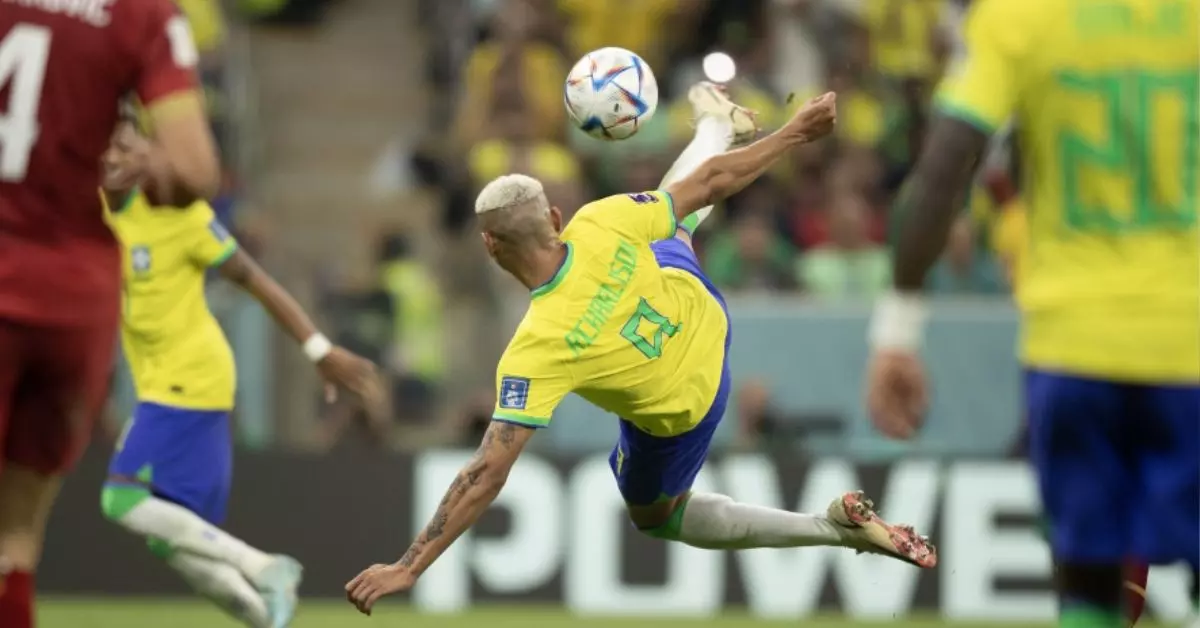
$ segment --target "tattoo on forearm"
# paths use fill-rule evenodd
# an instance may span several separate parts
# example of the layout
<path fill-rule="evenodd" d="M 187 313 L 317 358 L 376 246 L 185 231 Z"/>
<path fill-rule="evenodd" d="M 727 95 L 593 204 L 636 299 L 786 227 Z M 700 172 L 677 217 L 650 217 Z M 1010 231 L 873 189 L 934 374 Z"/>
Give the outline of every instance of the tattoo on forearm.
<path fill-rule="evenodd" d="M 437 540 L 446 534 L 452 512 L 461 505 L 462 501 L 470 490 L 480 484 L 488 471 L 495 471 L 487 453 L 490 449 L 499 448 L 510 450 L 516 443 L 517 430 L 525 429 L 508 423 L 494 422 L 486 432 L 480 447 L 465 468 L 454 478 L 439 504 L 434 516 L 400 559 L 398 564 L 411 569 L 430 542 Z"/>

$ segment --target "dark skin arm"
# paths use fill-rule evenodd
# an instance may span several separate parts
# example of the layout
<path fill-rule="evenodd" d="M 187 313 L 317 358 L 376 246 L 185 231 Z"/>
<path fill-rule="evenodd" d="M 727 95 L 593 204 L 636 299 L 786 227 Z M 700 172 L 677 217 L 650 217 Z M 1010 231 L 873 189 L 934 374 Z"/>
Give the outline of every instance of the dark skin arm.
<path fill-rule="evenodd" d="M 792 148 L 818 139 L 831 132 L 836 121 L 836 96 L 830 93 L 812 100 L 799 110 L 793 118 L 780 129 L 748 146 L 711 157 L 683 179 L 667 186 L 666 191 L 672 195 L 676 219 L 680 221 L 695 212 L 731 196 L 747 186 L 766 172 Z"/>
<path fill-rule="evenodd" d="M 493 420 L 489 426 L 475 455 L 453 480 L 431 520 L 400 559 L 392 565 L 376 564 L 362 572 L 346 585 L 347 598 L 360 612 L 369 615 L 375 602 L 382 596 L 410 589 L 420 575 L 478 519 L 500 492 L 522 450 L 535 431 L 531 428 Z"/>
<path fill-rule="evenodd" d="M 988 137 L 976 128 L 953 118 L 941 117 L 935 121 L 924 151 L 893 209 L 899 220 L 893 263 L 895 289 L 898 293 L 917 294 L 921 291 L 926 274 L 941 254 L 975 169 L 987 145 Z M 913 436 L 922 425 L 928 406 L 928 386 L 918 355 L 910 350 L 883 347 L 874 351 L 868 367 L 866 401 L 871 416 L 877 428 L 888 437 L 905 439 Z"/>
<path fill-rule="evenodd" d="M 252 296 L 268 311 L 276 322 L 298 343 L 302 343 L 318 330 L 307 314 L 289 293 L 285 290 L 255 262 L 253 258 L 240 248 L 226 261 L 220 267 L 220 274 L 225 278 L 235 283 Z"/>
<path fill-rule="evenodd" d="M 988 136 L 973 126 L 954 118 L 942 116 L 935 121 L 921 157 L 907 181 L 893 209 L 899 220 L 893 263 L 894 284 L 899 292 L 920 292 L 928 270 L 934 265 L 944 249 L 950 230 L 988 142 Z"/>
<path fill-rule="evenodd" d="M 243 250 L 239 249 L 219 267 L 221 275 L 236 284 L 257 300 L 297 343 L 301 344 L 318 331 L 311 319 L 295 299 L 267 273 Z M 335 401 L 338 385 L 360 397 L 368 414 L 377 423 L 385 421 L 389 412 L 383 387 L 371 362 L 340 347 L 334 347 L 326 357 L 317 363 L 317 367 L 326 383 L 326 396 L 329 401 Z"/>

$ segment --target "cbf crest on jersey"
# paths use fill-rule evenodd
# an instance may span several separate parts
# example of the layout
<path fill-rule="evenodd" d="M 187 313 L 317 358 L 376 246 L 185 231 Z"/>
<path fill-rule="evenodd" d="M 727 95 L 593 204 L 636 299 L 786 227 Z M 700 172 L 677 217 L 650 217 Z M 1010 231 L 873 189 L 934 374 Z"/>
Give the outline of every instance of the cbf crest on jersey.
<path fill-rule="evenodd" d="M 130 262 L 133 272 L 137 274 L 142 274 L 150 271 L 152 263 L 152 257 L 149 247 L 142 245 L 136 245 L 130 248 Z"/>
<path fill-rule="evenodd" d="M 639 204 L 658 203 L 658 198 L 652 194 L 646 193 L 635 193 L 627 195 L 635 203 Z"/>
<path fill-rule="evenodd" d="M 530 384 L 530 379 L 511 376 L 502 376 L 499 394 L 499 406 L 501 409 L 518 410 L 525 410 L 527 403 Z"/>

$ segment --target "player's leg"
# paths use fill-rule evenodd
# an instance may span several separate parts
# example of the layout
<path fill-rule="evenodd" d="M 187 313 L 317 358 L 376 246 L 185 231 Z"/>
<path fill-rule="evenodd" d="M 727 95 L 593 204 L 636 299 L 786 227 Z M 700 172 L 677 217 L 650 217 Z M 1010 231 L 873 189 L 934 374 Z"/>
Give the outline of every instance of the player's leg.
<path fill-rule="evenodd" d="M 1149 565 L 1139 562 L 1127 562 L 1124 568 L 1124 589 L 1125 601 L 1124 613 L 1127 626 L 1134 626 L 1140 618 L 1145 607 L 1146 597 L 1146 589 L 1149 572 Z"/>
<path fill-rule="evenodd" d="M 0 325 L 0 394 L 0 425 L 5 426 L 0 473 L 0 625 L 6 628 L 28 628 L 33 624 L 34 575 L 43 547 L 45 526 L 65 473 L 73 466 L 91 435 L 93 423 L 104 400 L 107 389 L 115 327 L 48 329 Z"/>
<path fill-rule="evenodd" d="M 1042 372 L 1029 372 L 1025 383 L 1030 431 L 1030 457 L 1036 470 L 1049 529 L 1049 538 L 1058 573 L 1056 583 L 1060 597 L 1060 625 L 1072 627 L 1117 628 L 1124 625 L 1122 564 L 1130 552 L 1131 495 L 1134 489 L 1120 453 L 1121 419 L 1127 404 L 1127 389 L 1121 385 Z"/>
<path fill-rule="evenodd" d="M 185 410 L 144 403 L 139 404 L 111 464 L 102 499 L 102 509 L 107 518 L 130 531 L 147 538 L 153 550 L 203 594 L 227 609 L 233 609 L 238 617 L 252 626 L 282 625 L 274 620 L 292 615 L 296 589 L 300 575 L 299 566 L 291 558 L 266 554 L 216 527 L 224 518 L 233 461 L 227 413 Z"/>
<path fill-rule="evenodd" d="M 688 91 L 688 97 L 692 105 L 696 126 L 693 138 L 677 158 L 660 184 L 661 188 L 685 178 L 709 158 L 724 153 L 736 142 L 744 141 L 753 137 L 755 130 L 755 122 L 751 113 L 731 102 L 719 88 L 710 83 L 703 82 L 695 85 Z M 699 225 L 711 212 L 714 207 L 708 206 L 696 212 L 680 223 L 680 236 L 689 239 Z"/>
<path fill-rule="evenodd" d="M 1200 385 L 1186 386 L 1147 386 L 1138 388 L 1138 402 L 1126 416 L 1125 440 L 1132 444 L 1138 489 L 1135 494 L 1140 500 L 1135 506 L 1133 526 L 1133 556 L 1153 565 L 1185 563 L 1193 570 L 1200 566 L 1200 419 Z"/>
<path fill-rule="evenodd" d="M 651 437 L 622 419 L 618 443 L 609 460 L 634 525 L 645 534 L 706 549 L 735 549 L 819 546 L 838 546 L 891 556 L 922 566 L 933 566 L 937 559 L 932 547 L 909 528 L 894 527 L 882 522 L 870 509 L 872 504 L 856 492 L 835 499 L 826 515 L 811 515 L 738 502 L 725 495 L 692 491 L 691 487 L 706 457 L 711 439 L 724 411 L 730 387 L 729 372 L 724 368 L 720 389 L 707 416 L 689 432 L 672 437 Z"/>

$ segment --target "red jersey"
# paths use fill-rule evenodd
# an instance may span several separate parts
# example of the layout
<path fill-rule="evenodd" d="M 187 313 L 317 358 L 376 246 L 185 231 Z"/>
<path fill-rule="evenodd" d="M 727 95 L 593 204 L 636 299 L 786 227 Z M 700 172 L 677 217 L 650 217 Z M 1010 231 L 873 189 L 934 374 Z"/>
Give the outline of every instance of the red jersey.
<path fill-rule="evenodd" d="M 69 325 L 98 322 L 110 317 L 116 325 L 120 300 L 120 253 L 115 238 L 105 224 L 97 190 L 101 179 L 100 159 L 119 119 L 119 99 L 134 93 L 146 107 L 167 96 L 197 87 L 195 68 L 197 56 L 188 24 L 170 0 L 0 0 L 0 318 L 30 324 Z"/>

